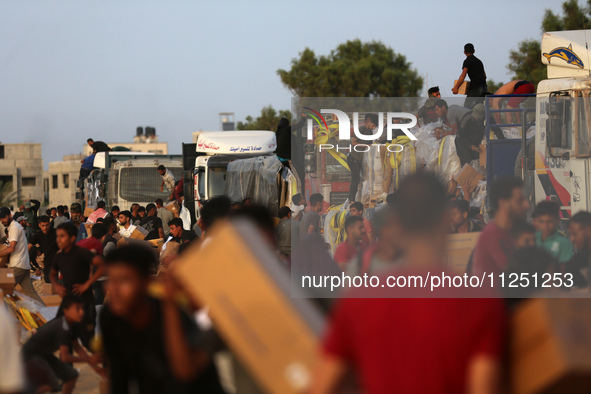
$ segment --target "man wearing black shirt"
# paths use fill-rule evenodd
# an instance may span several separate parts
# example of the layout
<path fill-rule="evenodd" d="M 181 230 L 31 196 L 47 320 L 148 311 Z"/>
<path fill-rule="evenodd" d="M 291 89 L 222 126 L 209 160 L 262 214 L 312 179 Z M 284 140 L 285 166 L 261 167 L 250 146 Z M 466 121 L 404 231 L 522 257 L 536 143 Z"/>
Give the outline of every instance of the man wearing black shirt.
<path fill-rule="evenodd" d="M 182 219 L 178 218 L 174 218 L 168 223 L 170 228 L 170 235 L 166 242 L 171 241 L 182 243 L 188 243 L 198 238 L 198 237 L 193 231 L 183 230 L 183 224 Z"/>
<path fill-rule="evenodd" d="M 124 246 L 113 251 L 106 259 L 107 272 L 109 279 L 107 283 L 107 291 L 110 297 L 100 316 L 100 323 L 103 336 L 104 351 L 108 366 L 111 393 L 127 393 L 130 386 L 135 386 L 140 393 L 223 393 L 214 364 L 211 361 L 211 352 L 205 350 L 205 334 L 197 326 L 174 302 L 174 292 L 178 287 L 170 281 L 165 284 L 163 299 L 153 299 L 148 295 L 151 267 L 155 265 L 154 256 L 148 249 L 131 246 Z"/>
<path fill-rule="evenodd" d="M 86 347 L 94 335 L 96 320 L 96 310 L 94 304 L 94 297 L 91 285 L 104 274 L 104 265 L 101 257 L 75 244 L 78 232 L 73 223 L 68 222 L 59 226 L 56 231 L 58 248 L 61 250 L 56 254 L 50 274 L 51 282 L 56 292 L 61 295 L 72 294 L 79 295 L 84 303 L 85 316 L 81 326 L 74 327 Z M 63 285 L 58 282 L 58 273 L 62 274 Z M 95 271 L 91 276 L 91 266 L 97 266 Z M 61 308 L 57 314 L 61 317 Z"/>
<path fill-rule="evenodd" d="M 143 227 L 148 233 L 144 240 L 151 240 L 160 238 L 164 238 L 164 235 L 162 221 L 157 215 L 156 205 L 152 203 L 147 205 L 146 210 L 147 216 L 140 221 L 139 226 Z"/>
<path fill-rule="evenodd" d="M 31 238 L 28 245 L 28 250 L 39 244 L 38 251 L 44 254 L 44 266 L 43 270 L 45 283 L 50 283 L 50 274 L 53 260 L 58 250 L 56 239 L 56 230 L 52 227 L 48 216 L 43 215 L 38 218 L 38 224 L 40 228 Z"/>
<path fill-rule="evenodd" d="M 93 149 L 93 153 L 95 154 L 99 152 L 107 152 L 112 150 L 107 144 L 101 141 L 95 141 L 91 138 L 90 137 L 87 141 L 88 145 Z"/>
<path fill-rule="evenodd" d="M 459 87 L 461 86 L 467 74 L 470 79 L 470 87 L 464 105 L 467 109 L 472 109 L 476 104 L 484 102 L 484 98 L 487 92 L 486 75 L 482 61 L 474 56 L 474 52 L 475 52 L 473 44 L 469 43 L 464 46 L 464 53 L 466 56 L 462 66 L 462 72 L 457 82 L 452 90 L 453 94 L 458 94 Z"/>

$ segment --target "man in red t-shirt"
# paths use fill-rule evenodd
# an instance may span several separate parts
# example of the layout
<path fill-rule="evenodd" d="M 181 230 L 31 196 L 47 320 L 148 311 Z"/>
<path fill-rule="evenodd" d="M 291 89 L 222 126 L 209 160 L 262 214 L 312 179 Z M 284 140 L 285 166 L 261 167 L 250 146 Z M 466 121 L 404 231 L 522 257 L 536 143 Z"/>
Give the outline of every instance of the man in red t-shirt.
<path fill-rule="evenodd" d="M 489 198 L 494 214 L 494 219 L 488 223 L 480 235 L 474 251 L 473 265 L 470 274 L 479 276 L 484 273 L 498 275 L 504 271 L 514 250 L 514 239 L 510 233 L 517 222 L 525 220 L 529 207 L 529 203 L 524 193 L 521 179 L 510 177 L 503 177 L 495 180 L 491 186 L 489 194 Z"/>
<path fill-rule="evenodd" d="M 363 218 L 364 228 L 365 228 L 365 234 L 363 237 L 362 242 L 367 245 L 373 243 L 375 237 L 374 236 L 373 229 L 370 220 L 363 217 L 364 207 L 361 202 L 354 202 L 350 208 L 350 216 L 358 216 Z"/>
<path fill-rule="evenodd" d="M 342 268 L 356 256 L 366 248 L 367 246 L 362 240 L 365 234 L 365 228 L 362 217 L 356 216 L 348 216 L 345 222 L 346 239 L 335 249 L 334 260 Z"/>
<path fill-rule="evenodd" d="M 497 298 L 459 298 L 466 296 L 466 288 L 449 288 L 437 293 L 444 299 L 424 298 L 388 298 L 394 295 L 405 297 L 427 296 L 429 292 L 423 289 L 377 287 L 356 289 L 336 307 L 322 346 L 322 359 L 312 385 L 311 393 L 333 393 L 349 373 L 348 368 L 353 368 L 365 393 L 463 393 L 470 392 L 493 393 L 500 379 L 504 344 L 505 309 L 502 300 Z M 397 192 L 397 203 L 395 207 L 395 221 L 401 227 L 400 240 L 406 255 L 406 272 L 434 272 L 443 270 L 441 263 L 445 252 L 450 221 L 446 200 L 446 189 L 434 175 L 422 173 L 405 178 Z M 386 283 L 386 277 L 380 277 L 380 283 Z"/>

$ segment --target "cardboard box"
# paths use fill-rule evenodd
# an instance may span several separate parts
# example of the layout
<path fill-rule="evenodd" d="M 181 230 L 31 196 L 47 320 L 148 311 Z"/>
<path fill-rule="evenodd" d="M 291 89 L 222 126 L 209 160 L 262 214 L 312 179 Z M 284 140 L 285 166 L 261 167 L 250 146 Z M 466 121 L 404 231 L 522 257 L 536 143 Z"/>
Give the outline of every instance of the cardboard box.
<path fill-rule="evenodd" d="M 10 256 L 11 255 L 7 255 L 0 258 L 0 269 L 1 267 L 5 267 L 8 265 Z M 0 243 L 0 251 L 2 251 L 9 247 L 9 246 L 2 243 L 1 245 Z"/>
<path fill-rule="evenodd" d="M 208 306 L 212 320 L 216 322 L 216 329 L 263 391 L 274 393 L 302 393 L 309 387 L 311 376 L 317 364 L 318 337 L 323 329 L 323 318 L 307 298 L 291 298 L 290 274 L 282 267 L 267 246 L 259 232 L 252 224 L 241 221 L 229 222 L 219 222 L 207 242 L 195 246 L 177 260 L 171 271 L 193 300 Z"/>
<path fill-rule="evenodd" d="M 447 251 L 447 268 L 452 271 L 458 273 L 465 273 L 472 252 L 476 245 L 480 232 L 471 232 L 473 233 L 450 234 L 448 238 Z"/>
<path fill-rule="evenodd" d="M 486 168 L 486 146 L 485 144 L 481 144 L 479 147 L 480 152 L 479 153 L 479 165 L 484 168 Z"/>
<path fill-rule="evenodd" d="M 476 188 L 481 180 L 484 180 L 484 176 L 477 171 L 469 164 L 465 164 L 460 170 L 455 177 L 456 182 L 462 187 L 465 192 L 473 193 Z"/>
<path fill-rule="evenodd" d="M 60 306 L 62 301 L 62 297 L 58 295 L 42 295 L 41 298 L 47 307 L 51 307 Z"/>
<path fill-rule="evenodd" d="M 84 211 L 84 215 L 87 219 L 95 210 L 95 208 L 90 207 L 86 207 Z"/>
<path fill-rule="evenodd" d="M 54 295 L 58 294 L 54 291 L 53 286 L 51 283 L 44 283 L 43 286 L 42 291 L 42 295 L 51 296 L 49 295 Z"/>
<path fill-rule="evenodd" d="M 468 95 L 467 94 L 470 89 L 470 81 L 468 81 L 464 80 L 464 81 L 460 86 L 458 90 L 458 94 L 464 95 Z M 454 81 L 454 85 L 455 87 L 458 81 L 458 80 L 456 80 Z"/>
<path fill-rule="evenodd" d="M 174 201 L 167 203 L 165 206 L 166 209 L 172 212 L 174 217 L 179 217 L 180 213 L 180 206 L 177 201 Z"/>
<path fill-rule="evenodd" d="M 8 295 L 13 293 L 15 286 L 15 280 L 14 273 L 12 268 L 0 268 L 0 290 L 2 290 L 3 294 Z"/>
<path fill-rule="evenodd" d="M 164 239 L 162 238 L 158 238 L 160 239 L 155 239 L 147 241 L 153 246 L 151 247 L 153 247 L 157 249 L 159 255 L 162 250 L 162 247 L 164 243 Z"/>
<path fill-rule="evenodd" d="M 517 306 L 511 318 L 510 335 L 510 380 L 513 394 L 544 393 L 591 393 L 591 298 L 541 298 L 528 300 Z"/>
<path fill-rule="evenodd" d="M 144 228 L 138 226 L 132 233 L 129 238 L 140 240 L 144 240 L 148 233 Z"/>

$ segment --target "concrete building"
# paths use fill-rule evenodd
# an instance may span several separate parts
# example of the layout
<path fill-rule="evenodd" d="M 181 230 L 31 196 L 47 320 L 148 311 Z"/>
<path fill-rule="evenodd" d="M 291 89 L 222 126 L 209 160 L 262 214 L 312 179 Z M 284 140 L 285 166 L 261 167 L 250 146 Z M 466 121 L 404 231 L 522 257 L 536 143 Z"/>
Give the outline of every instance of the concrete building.
<path fill-rule="evenodd" d="M 48 169 L 44 176 L 44 187 L 50 208 L 59 205 L 65 205 L 69 206 L 75 201 L 76 187 L 76 183 L 78 179 L 81 165 L 81 161 L 85 156 L 81 154 L 69 155 L 63 157 L 63 161 L 57 162 L 49 162 Z"/>
<path fill-rule="evenodd" d="M 168 143 L 164 142 L 159 142 L 156 133 L 156 129 L 151 127 L 138 127 L 136 130 L 136 134 L 132 142 L 106 142 L 110 148 L 123 147 L 136 152 L 148 152 L 156 154 L 168 154 Z M 86 157 L 92 153 L 92 149 L 89 145 L 85 144 L 83 148 L 83 153 Z"/>
<path fill-rule="evenodd" d="M 42 181 L 43 171 L 43 163 L 41 145 L 40 143 L 0 144 L 0 180 L 2 184 L 11 183 L 12 187 L 11 189 L 14 194 L 14 205 L 16 208 L 17 203 L 29 199 L 36 199 L 40 201 L 43 199 L 43 185 Z"/>

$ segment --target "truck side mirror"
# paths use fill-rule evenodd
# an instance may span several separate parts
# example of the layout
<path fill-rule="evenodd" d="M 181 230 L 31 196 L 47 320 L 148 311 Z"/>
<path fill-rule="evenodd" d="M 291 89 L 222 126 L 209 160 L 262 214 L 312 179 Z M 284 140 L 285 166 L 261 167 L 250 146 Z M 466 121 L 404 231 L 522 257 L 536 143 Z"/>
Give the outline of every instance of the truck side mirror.
<path fill-rule="evenodd" d="M 571 103 L 569 99 L 564 97 L 550 97 L 547 109 L 548 118 L 546 121 L 547 146 L 551 148 L 559 148 L 568 149 L 567 135 L 566 131 L 568 123 L 570 120 L 570 111 Z"/>

